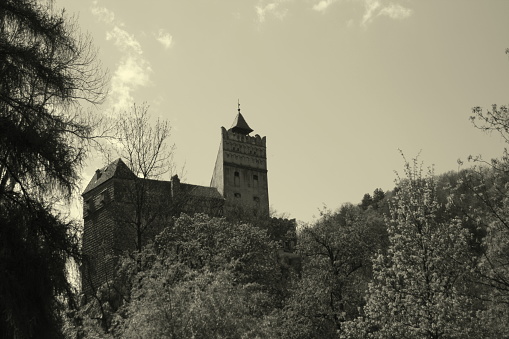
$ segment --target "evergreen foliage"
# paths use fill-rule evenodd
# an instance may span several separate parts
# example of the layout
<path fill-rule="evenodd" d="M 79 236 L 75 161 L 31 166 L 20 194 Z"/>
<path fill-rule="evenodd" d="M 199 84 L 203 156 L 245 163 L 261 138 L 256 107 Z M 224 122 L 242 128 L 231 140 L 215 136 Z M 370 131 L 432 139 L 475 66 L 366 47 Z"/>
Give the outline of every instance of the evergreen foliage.
<path fill-rule="evenodd" d="M 2 0 L 0 4 L 0 244 L 0 264 L 2 275 L 0 282 L 0 334 L 14 338 L 57 338 L 63 336 L 61 327 L 64 302 L 72 303 L 73 291 L 67 277 L 66 264 L 70 258 L 79 259 L 76 224 L 67 221 L 53 210 L 54 204 L 69 197 L 75 189 L 79 171 L 84 160 L 88 143 L 92 138 L 91 118 L 80 111 L 78 101 L 85 100 L 96 104 L 103 99 L 104 75 L 98 66 L 90 39 L 80 34 L 76 26 L 61 12 L 56 14 L 52 9 L 52 2 L 38 2 L 34 0 Z"/>
<path fill-rule="evenodd" d="M 58 189 L 61 193 L 70 194 L 78 177 L 77 170 L 84 160 L 87 140 L 91 138 L 91 127 L 86 117 L 79 112 L 78 100 L 83 99 L 94 103 L 102 101 L 104 76 L 95 61 L 95 53 L 89 38 L 81 36 L 75 26 L 61 13 L 54 13 L 51 9 L 52 4 L 43 5 L 33 0 L 5 0 L 0 3 L 0 38 L 2 52 L 0 58 L 0 195 L 13 190 L 16 185 L 23 193 L 38 194 L 39 199 Z"/>

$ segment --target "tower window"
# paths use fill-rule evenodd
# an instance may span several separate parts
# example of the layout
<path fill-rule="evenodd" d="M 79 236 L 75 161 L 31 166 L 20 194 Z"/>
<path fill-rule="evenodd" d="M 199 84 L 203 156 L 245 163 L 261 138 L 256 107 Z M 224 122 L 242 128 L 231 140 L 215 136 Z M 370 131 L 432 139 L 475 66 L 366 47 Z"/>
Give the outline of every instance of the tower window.
<path fill-rule="evenodd" d="M 253 175 L 253 187 L 256 188 L 258 187 L 258 175 Z"/>
<path fill-rule="evenodd" d="M 87 213 L 88 213 L 92 212 L 94 207 L 93 200 L 94 199 L 89 199 L 85 201 L 85 209 Z"/>
<path fill-rule="evenodd" d="M 239 193 L 234 193 L 234 197 L 237 198 L 241 198 L 241 194 Z"/>
<path fill-rule="evenodd" d="M 254 202 L 258 204 L 260 203 L 260 198 L 256 196 L 254 196 L 253 199 Z"/>
<path fill-rule="evenodd" d="M 234 186 L 239 187 L 240 185 L 240 174 L 239 172 L 235 172 L 234 175 Z"/>
<path fill-rule="evenodd" d="M 109 202 L 109 195 L 107 190 L 104 190 L 99 194 L 98 201 L 100 207 L 105 205 L 105 204 Z"/>

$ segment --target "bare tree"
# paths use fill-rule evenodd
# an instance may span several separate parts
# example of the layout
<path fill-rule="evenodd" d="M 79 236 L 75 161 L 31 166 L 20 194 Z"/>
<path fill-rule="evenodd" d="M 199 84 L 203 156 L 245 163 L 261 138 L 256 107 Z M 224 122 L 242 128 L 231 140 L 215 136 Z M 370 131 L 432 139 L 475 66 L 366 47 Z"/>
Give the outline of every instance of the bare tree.
<path fill-rule="evenodd" d="M 157 118 L 153 124 L 150 122 L 149 105 L 145 103 L 138 105 L 135 103 L 119 117 L 118 128 L 119 153 L 129 167 L 138 177 L 146 179 L 158 179 L 163 175 L 169 172 L 171 173 L 174 168 L 173 157 L 175 148 L 174 144 L 169 144 L 169 139 L 171 135 L 171 128 L 168 121 Z"/>
<path fill-rule="evenodd" d="M 158 118 L 152 122 L 149 112 L 149 105 L 144 103 L 140 105 L 134 104 L 118 117 L 116 145 L 116 154 L 122 158 L 126 164 L 137 177 L 132 180 L 126 181 L 122 188 L 124 199 L 116 205 L 117 210 L 115 214 L 117 221 L 135 233 L 135 249 L 140 252 L 145 242 L 150 237 L 146 234 L 156 231 L 162 219 L 166 220 L 171 208 L 169 192 L 164 192 L 160 189 L 166 184 L 158 181 L 163 175 L 174 172 L 173 157 L 175 146 L 170 143 L 171 129 L 169 122 Z"/>

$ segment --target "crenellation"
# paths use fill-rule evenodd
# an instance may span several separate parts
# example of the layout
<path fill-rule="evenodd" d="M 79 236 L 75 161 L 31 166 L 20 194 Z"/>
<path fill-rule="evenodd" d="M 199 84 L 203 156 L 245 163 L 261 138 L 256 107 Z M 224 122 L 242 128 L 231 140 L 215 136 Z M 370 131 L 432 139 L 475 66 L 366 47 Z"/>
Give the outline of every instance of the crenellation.
<path fill-rule="evenodd" d="M 254 136 L 244 135 L 236 133 L 231 130 L 227 130 L 223 127 L 221 127 L 222 131 L 222 135 L 224 140 L 228 140 L 235 141 L 245 144 L 247 143 L 264 147 L 266 146 L 266 137 L 259 137 L 261 136 L 257 134 Z"/>

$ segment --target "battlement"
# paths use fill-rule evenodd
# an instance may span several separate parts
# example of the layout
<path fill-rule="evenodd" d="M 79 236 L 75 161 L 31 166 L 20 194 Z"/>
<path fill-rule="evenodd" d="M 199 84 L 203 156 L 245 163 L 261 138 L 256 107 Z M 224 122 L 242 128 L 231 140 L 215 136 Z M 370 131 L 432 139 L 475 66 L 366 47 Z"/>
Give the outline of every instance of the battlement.
<path fill-rule="evenodd" d="M 244 135 L 237 133 L 236 133 L 231 130 L 233 129 L 227 130 L 223 127 L 221 127 L 222 134 L 223 140 L 230 140 L 245 143 L 249 143 L 251 144 L 265 147 L 266 145 L 266 137 L 261 137 L 261 136 L 257 134 L 254 136 Z"/>

